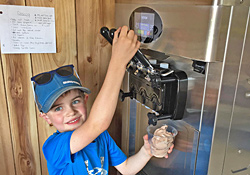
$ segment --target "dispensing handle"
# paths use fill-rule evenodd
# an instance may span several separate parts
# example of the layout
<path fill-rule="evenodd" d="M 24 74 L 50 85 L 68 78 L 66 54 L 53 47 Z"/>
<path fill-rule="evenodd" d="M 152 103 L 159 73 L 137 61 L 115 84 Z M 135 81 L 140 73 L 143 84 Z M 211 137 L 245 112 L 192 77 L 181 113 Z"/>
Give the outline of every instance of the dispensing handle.
<path fill-rule="evenodd" d="M 135 97 L 134 89 L 131 89 L 131 91 L 127 93 L 124 93 L 121 89 L 119 95 L 119 99 L 123 102 L 126 97 L 130 97 L 130 99 L 136 98 Z"/>
<path fill-rule="evenodd" d="M 149 61 L 141 51 L 139 48 L 135 55 L 135 58 L 139 60 L 145 67 L 146 68 L 151 67 L 153 70 L 153 68 L 150 63 Z"/>
<path fill-rule="evenodd" d="M 112 46 L 112 42 L 114 40 L 110 37 L 109 33 L 110 33 L 108 28 L 107 27 L 103 27 L 100 29 L 100 33 Z"/>
<path fill-rule="evenodd" d="M 148 122 L 149 126 L 151 123 L 154 127 L 156 125 L 158 120 L 171 119 L 172 117 L 172 115 L 157 115 L 154 113 L 150 113 L 150 112 L 147 114 L 148 118 Z"/>
<path fill-rule="evenodd" d="M 112 37 L 112 41 L 114 37 L 114 32 L 117 30 L 113 28 L 111 29 L 109 35 L 111 39 Z"/>
<path fill-rule="evenodd" d="M 139 48 L 134 57 L 135 58 L 140 61 L 145 68 L 146 68 L 150 67 L 153 71 L 153 68 L 149 61 L 146 57 L 141 51 Z M 109 37 L 112 38 L 113 41 L 114 36 L 114 32 L 117 30 L 113 28 L 109 31 Z"/>

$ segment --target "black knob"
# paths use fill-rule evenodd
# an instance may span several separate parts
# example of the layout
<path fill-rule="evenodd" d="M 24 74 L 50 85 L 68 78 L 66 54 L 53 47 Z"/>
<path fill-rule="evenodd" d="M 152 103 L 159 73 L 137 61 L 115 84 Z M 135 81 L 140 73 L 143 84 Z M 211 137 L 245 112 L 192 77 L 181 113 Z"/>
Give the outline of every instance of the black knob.
<path fill-rule="evenodd" d="M 119 95 L 119 99 L 123 102 L 126 97 L 130 97 L 131 99 L 135 97 L 134 91 L 132 88 L 131 91 L 127 93 L 124 93 L 121 89 Z"/>
<path fill-rule="evenodd" d="M 116 30 L 117 29 L 112 28 L 109 32 L 110 39 L 111 37 L 113 39 L 114 38 L 114 34 Z"/>
<path fill-rule="evenodd" d="M 112 39 L 109 35 L 109 29 L 107 27 L 103 27 L 100 29 L 100 33 L 112 46 Z"/>
<path fill-rule="evenodd" d="M 155 126 L 156 125 L 158 120 L 156 114 L 152 113 L 149 113 L 147 114 L 148 118 L 148 125 L 152 125 L 151 124 Z"/>
<path fill-rule="evenodd" d="M 151 124 L 155 126 L 156 125 L 158 120 L 172 119 L 172 115 L 158 115 L 158 116 L 154 113 L 149 113 L 147 114 L 148 118 L 148 124 L 150 125 Z"/>

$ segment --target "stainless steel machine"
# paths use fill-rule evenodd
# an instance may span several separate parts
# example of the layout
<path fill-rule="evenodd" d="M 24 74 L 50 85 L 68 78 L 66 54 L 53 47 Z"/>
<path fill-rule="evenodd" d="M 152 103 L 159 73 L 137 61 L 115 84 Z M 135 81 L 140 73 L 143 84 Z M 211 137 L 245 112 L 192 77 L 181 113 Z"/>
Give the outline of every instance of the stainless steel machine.
<path fill-rule="evenodd" d="M 142 44 L 140 49 L 128 66 L 128 74 L 124 82 L 124 86 L 121 92 L 121 98 L 124 102 L 125 111 L 123 117 L 122 149 L 130 155 L 138 151 L 143 144 L 142 136 L 146 134 L 146 125 L 161 122 L 170 124 L 176 127 L 178 131 L 174 149 L 167 159 L 152 158 L 139 174 L 144 175 L 234 175 L 245 175 L 250 174 L 250 66 L 250 35 L 249 30 L 250 0 L 230 0 L 218 1 L 214 0 L 210 5 L 163 3 L 140 4 L 130 3 L 116 3 L 116 26 L 127 25 L 136 32 Z"/>

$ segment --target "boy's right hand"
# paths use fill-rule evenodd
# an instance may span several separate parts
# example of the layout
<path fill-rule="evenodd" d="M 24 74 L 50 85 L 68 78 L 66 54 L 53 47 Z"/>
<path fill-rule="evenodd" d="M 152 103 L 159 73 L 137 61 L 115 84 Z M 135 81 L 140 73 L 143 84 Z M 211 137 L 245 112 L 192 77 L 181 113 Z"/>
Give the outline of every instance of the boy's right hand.
<path fill-rule="evenodd" d="M 138 50 L 140 46 L 140 42 L 137 40 L 137 36 L 132 29 L 128 31 L 128 27 L 126 26 L 124 26 L 117 29 L 114 34 L 114 38 L 113 41 L 111 61 L 116 64 L 122 65 L 125 69 L 128 63 L 132 58 L 135 54 L 137 50 Z"/>
<path fill-rule="evenodd" d="M 143 137 L 144 141 L 144 146 L 143 146 L 147 152 L 150 156 L 154 156 L 151 154 L 151 150 L 150 145 L 148 139 L 148 135 L 144 135 Z M 166 158 L 168 158 L 168 154 L 169 154 L 173 151 L 174 145 L 174 144 L 169 148 L 168 153 L 165 157 Z"/>

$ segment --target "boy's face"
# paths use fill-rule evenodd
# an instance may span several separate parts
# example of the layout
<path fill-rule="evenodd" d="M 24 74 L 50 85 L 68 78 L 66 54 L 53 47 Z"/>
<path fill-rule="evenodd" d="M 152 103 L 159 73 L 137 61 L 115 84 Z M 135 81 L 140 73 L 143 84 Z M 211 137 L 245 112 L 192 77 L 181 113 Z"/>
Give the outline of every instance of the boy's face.
<path fill-rule="evenodd" d="M 40 116 L 44 118 L 49 124 L 53 124 L 59 132 L 71 131 L 76 129 L 82 125 L 86 120 L 87 117 L 86 104 L 88 97 L 86 94 L 84 98 L 83 95 L 79 90 L 73 89 L 59 97 L 55 102 L 49 112 L 45 114 L 45 113 L 40 114 Z"/>

